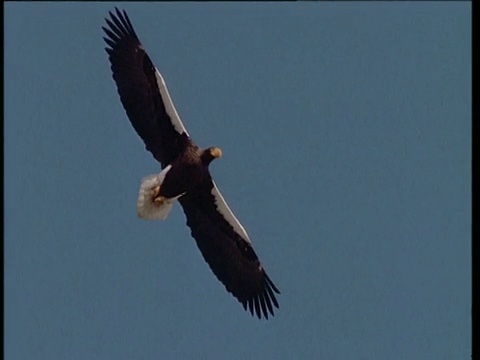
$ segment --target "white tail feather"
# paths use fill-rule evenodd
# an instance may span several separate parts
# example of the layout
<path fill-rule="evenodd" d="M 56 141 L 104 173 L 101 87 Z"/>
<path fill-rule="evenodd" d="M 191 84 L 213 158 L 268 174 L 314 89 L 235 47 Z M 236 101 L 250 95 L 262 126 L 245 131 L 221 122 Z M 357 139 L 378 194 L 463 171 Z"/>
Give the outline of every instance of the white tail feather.
<path fill-rule="evenodd" d="M 161 201 L 154 201 L 153 189 L 157 187 L 161 187 L 167 173 L 171 169 L 171 164 L 158 174 L 148 176 L 143 178 L 141 183 L 137 205 L 137 210 L 138 216 L 144 219 L 153 220 L 159 219 L 164 220 L 166 219 L 173 206 L 174 201 L 184 194 L 182 194 L 173 198 L 166 198 Z"/>

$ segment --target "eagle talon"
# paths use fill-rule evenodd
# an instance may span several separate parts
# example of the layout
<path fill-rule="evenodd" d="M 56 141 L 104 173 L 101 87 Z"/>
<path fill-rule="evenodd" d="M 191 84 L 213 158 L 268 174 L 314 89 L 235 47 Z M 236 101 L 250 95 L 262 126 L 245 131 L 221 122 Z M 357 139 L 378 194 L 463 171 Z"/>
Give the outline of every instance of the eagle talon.
<path fill-rule="evenodd" d="M 160 195 L 160 185 L 157 185 L 151 189 L 151 195 L 153 202 L 158 204 L 160 205 L 164 203 L 166 199 L 165 197 Z"/>
<path fill-rule="evenodd" d="M 162 196 L 156 196 L 158 197 L 154 197 L 153 200 L 155 203 L 162 204 L 165 202 L 166 198 Z"/>

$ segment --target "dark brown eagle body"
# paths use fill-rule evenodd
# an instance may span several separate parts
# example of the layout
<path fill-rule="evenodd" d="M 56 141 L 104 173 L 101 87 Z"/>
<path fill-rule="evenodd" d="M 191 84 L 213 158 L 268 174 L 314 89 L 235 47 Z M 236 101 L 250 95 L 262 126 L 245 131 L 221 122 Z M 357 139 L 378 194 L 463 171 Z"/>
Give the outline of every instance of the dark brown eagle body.
<path fill-rule="evenodd" d="M 204 184 L 212 181 L 209 173 L 208 166 L 215 157 L 209 156 L 211 148 L 203 150 L 192 143 L 189 144 L 172 163 L 171 169 L 166 175 L 160 190 L 160 194 L 168 198 L 171 198 L 183 193 L 192 194 L 196 192 L 198 187 L 205 186 Z"/>
<path fill-rule="evenodd" d="M 121 12 L 116 8 L 116 14 L 109 13 L 111 18 L 106 20 L 108 28 L 102 27 L 108 37 L 104 39 L 109 46 L 106 50 L 109 56 L 113 75 L 121 101 L 134 128 L 144 142 L 146 147 L 160 163 L 163 170 L 160 174 L 152 175 L 143 179 L 137 208 L 140 216 L 149 219 L 165 219 L 176 200 L 180 202 L 187 219 L 187 224 L 204 258 L 216 276 L 244 307 L 259 318 L 274 314 L 273 310 L 278 304 L 275 293 L 280 293 L 266 273 L 253 249 L 249 236 L 228 206 L 211 176 L 208 167 L 212 160 L 222 155 L 220 149 L 214 147 L 203 149 L 194 144 L 180 119 L 168 92 L 164 79 L 158 70 L 153 64 L 139 40 L 125 11 Z"/>

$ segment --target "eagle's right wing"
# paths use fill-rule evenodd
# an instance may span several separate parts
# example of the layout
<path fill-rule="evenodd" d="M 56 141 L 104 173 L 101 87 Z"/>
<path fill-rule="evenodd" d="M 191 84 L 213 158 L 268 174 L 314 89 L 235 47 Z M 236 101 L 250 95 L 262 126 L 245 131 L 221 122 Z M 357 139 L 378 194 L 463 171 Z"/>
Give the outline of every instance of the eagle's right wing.
<path fill-rule="evenodd" d="M 130 21 L 125 11 L 121 12 L 116 7 L 116 15 L 109 12 L 111 20 L 107 19 L 108 28 L 102 27 L 108 37 L 103 39 L 110 47 L 106 48 L 111 64 L 113 75 L 121 101 L 132 124 L 138 134 L 143 140 L 147 148 L 161 164 L 163 168 L 173 161 L 190 140 L 189 136 L 175 108 L 168 91 L 163 77 L 154 65 L 140 42 Z"/>

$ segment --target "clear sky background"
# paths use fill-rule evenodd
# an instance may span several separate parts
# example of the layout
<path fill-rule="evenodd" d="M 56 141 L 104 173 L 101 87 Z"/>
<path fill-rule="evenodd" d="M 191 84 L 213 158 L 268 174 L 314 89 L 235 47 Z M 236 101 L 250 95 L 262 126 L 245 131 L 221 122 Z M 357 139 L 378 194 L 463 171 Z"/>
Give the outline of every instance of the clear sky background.
<path fill-rule="evenodd" d="M 165 222 L 150 222 L 137 218 L 136 203 L 141 177 L 159 172 L 159 167 L 130 125 L 112 79 L 101 28 L 114 3 L 6 3 L 5 12 L 5 359 L 436 359 L 469 359 L 471 352 L 471 3 L 464 2 L 303 3 L 122 3 L 152 59 L 164 76 L 183 122 L 199 146 L 221 146 L 224 156 L 210 168 L 227 202 L 248 231 L 257 252 L 282 294 L 276 317 L 265 322 L 251 317 L 214 277 L 197 248 L 178 203 Z"/>

